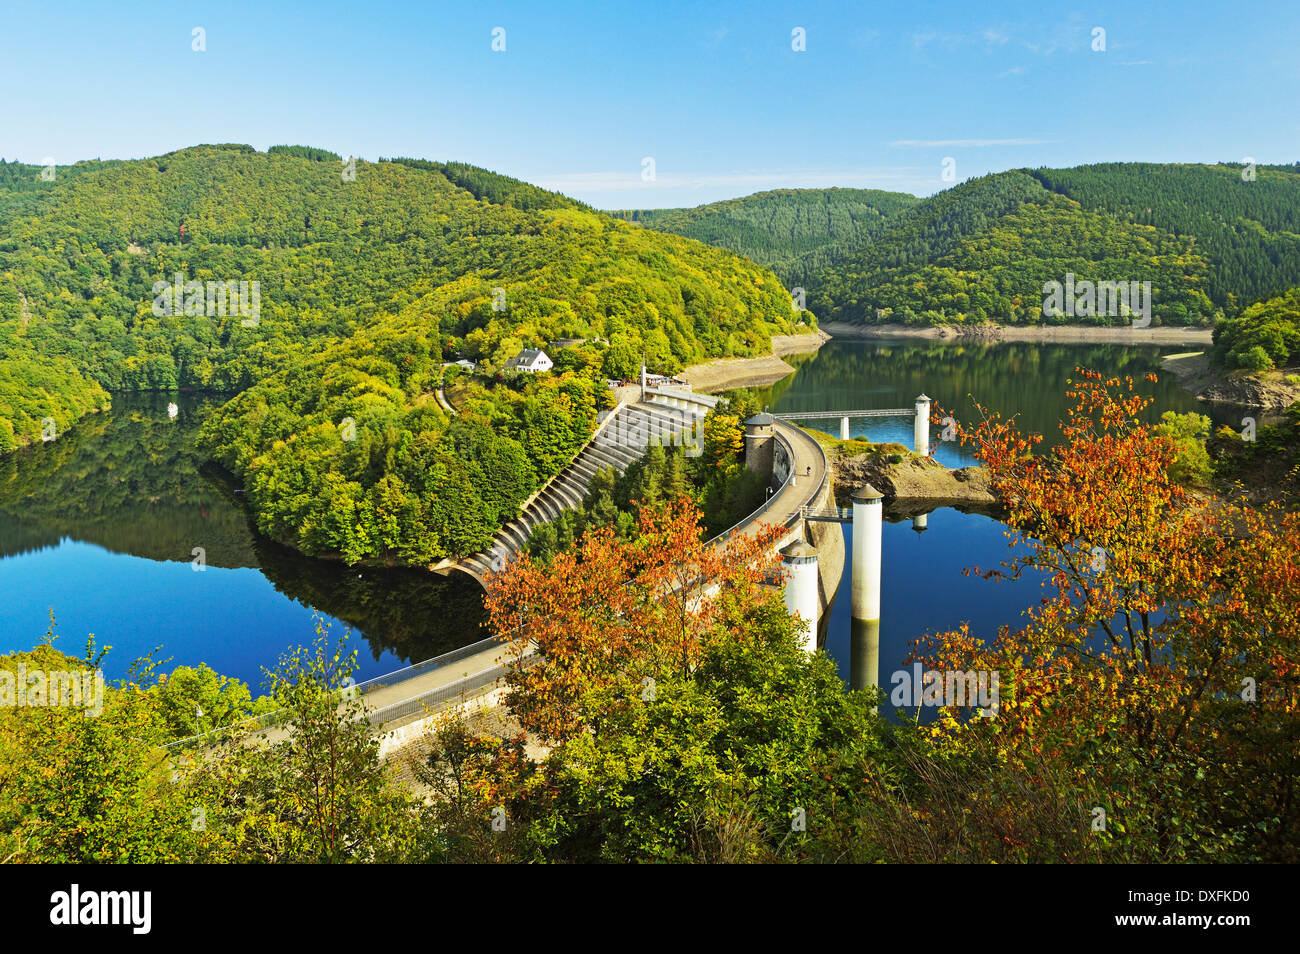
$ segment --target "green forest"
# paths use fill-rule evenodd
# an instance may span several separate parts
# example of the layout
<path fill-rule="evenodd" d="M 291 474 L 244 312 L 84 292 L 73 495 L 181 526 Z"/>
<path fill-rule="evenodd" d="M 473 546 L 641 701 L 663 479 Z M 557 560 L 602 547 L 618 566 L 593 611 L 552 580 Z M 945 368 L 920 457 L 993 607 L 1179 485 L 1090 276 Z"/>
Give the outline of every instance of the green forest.
<path fill-rule="evenodd" d="M 1238 316 L 1215 327 L 1212 355 L 1217 364 L 1228 369 L 1244 368 L 1255 372 L 1300 364 L 1300 288 L 1293 288 L 1284 294 L 1249 306 Z"/>
<path fill-rule="evenodd" d="M 897 214 L 922 201 L 910 194 L 871 189 L 778 189 L 691 208 L 615 211 L 610 214 L 656 230 L 674 233 L 734 251 L 772 268 L 789 286 L 796 285 L 795 277 L 838 260 L 846 251 L 880 236 Z"/>
<path fill-rule="evenodd" d="M 309 554 L 421 566 L 474 551 L 582 446 L 608 401 L 604 380 L 633 377 L 642 360 L 665 373 L 713 356 L 766 354 L 771 334 L 800 328 L 787 287 L 805 286 L 810 310 L 823 321 L 920 323 L 1129 323 L 1128 312 L 1043 317 L 1045 282 L 1151 281 L 1153 325 L 1199 325 L 1222 320 L 1214 352 L 1223 366 L 1257 370 L 1294 364 L 1300 333 L 1293 287 L 1300 282 L 1300 177 L 1293 168 L 1260 166 L 1248 182 L 1237 166 L 1110 164 L 1063 170 L 1018 170 L 976 178 L 924 200 L 875 190 L 782 190 L 697 208 L 603 214 L 562 195 L 462 163 L 405 158 L 350 164 L 330 150 L 293 144 L 267 150 L 230 144 L 197 146 L 147 160 L 79 163 L 54 169 L 0 161 L 0 453 L 63 435 L 117 392 L 199 390 L 235 395 L 203 429 L 206 450 L 244 486 L 259 531 Z M 523 380 L 504 373 L 506 362 L 525 347 L 550 348 L 554 372 Z M 457 414 L 445 412 L 433 392 L 452 380 L 445 363 L 463 356 L 478 366 L 449 389 Z"/>
<path fill-rule="evenodd" d="M 695 208 L 613 213 L 654 228 L 698 238 L 771 265 L 788 286 L 806 287 L 809 307 L 821 320 L 864 324 L 1061 323 L 1128 324 L 1127 315 L 1043 316 L 1044 283 L 1074 275 L 1077 281 L 1151 281 L 1154 296 L 1151 325 L 1202 325 L 1237 316 L 1244 308 L 1300 284 L 1300 167 L 1261 165 L 1248 172 L 1239 164 L 1217 165 L 1110 163 L 1063 169 L 1013 170 L 972 179 L 925 199 L 859 190 L 782 190 Z"/>
<path fill-rule="evenodd" d="M 203 145 L 142 161 L 78 163 L 44 179 L 38 166 L 3 164 L 0 174 L 0 451 L 41 440 L 42 420 L 51 416 L 60 434 L 109 401 L 108 392 L 192 389 L 237 394 L 203 432 L 212 456 L 244 482 L 258 529 L 308 553 L 418 565 L 477 550 L 530 492 L 563 467 L 587 438 L 604 403 L 604 376 L 630 373 L 643 355 L 653 369 L 671 372 L 708 357 L 767 353 L 771 334 L 795 328 L 790 298 L 776 275 L 726 251 L 621 222 L 556 194 L 463 164 L 406 159 L 355 164 L 354 178 L 333 152 L 306 146 L 275 146 L 264 154 L 246 145 Z M 547 347 L 561 337 L 578 343 L 556 357 L 556 373 L 522 383 L 499 374 L 522 347 Z M 462 356 L 478 362 L 453 421 L 433 399 L 447 362 Z M 219 289 L 235 282 L 257 283 L 239 312 Z"/>

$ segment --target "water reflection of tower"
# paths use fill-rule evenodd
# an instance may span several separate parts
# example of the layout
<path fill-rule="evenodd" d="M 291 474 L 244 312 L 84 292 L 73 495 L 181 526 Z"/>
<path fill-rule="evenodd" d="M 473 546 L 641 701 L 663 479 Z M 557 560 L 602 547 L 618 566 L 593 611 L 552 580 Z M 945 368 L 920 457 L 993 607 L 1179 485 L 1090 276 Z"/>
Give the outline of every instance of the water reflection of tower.
<path fill-rule="evenodd" d="M 851 565 L 851 628 L 850 651 L 850 687 L 855 690 L 879 686 L 879 626 L 881 586 L 881 547 L 883 527 L 883 496 L 869 485 L 863 485 L 852 496 L 852 515 L 853 537 Z"/>

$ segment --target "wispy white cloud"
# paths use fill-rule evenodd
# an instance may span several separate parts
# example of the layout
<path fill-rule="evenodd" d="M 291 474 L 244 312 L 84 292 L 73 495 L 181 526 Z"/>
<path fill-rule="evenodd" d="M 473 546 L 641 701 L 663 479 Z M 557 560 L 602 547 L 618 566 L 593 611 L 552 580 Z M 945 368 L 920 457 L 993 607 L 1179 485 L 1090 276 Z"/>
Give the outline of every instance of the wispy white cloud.
<path fill-rule="evenodd" d="M 914 49 L 921 50 L 934 43 L 948 50 L 954 50 L 960 47 L 983 44 L 987 47 L 999 47 L 1009 43 L 1012 37 L 1001 29 L 987 28 L 970 34 L 949 33 L 927 30 L 911 34 L 911 42 Z"/>
<path fill-rule="evenodd" d="M 872 46 L 880 35 L 880 29 L 869 28 L 858 32 L 850 37 L 849 41 L 851 45 L 861 48 Z"/>
<path fill-rule="evenodd" d="M 999 78 L 1024 74 L 1026 71 L 1026 67 L 1022 66 L 1015 66 L 998 74 Z"/>
<path fill-rule="evenodd" d="M 942 33 L 928 31 L 911 34 L 913 48 L 920 50 L 934 43 L 948 50 L 955 50 L 971 39 L 960 34 Z"/>
<path fill-rule="evenodd" d="M 704 47 L 711 50 L 720 46 L 723 41 L 729 34 L 729 28 L 722 27 L 706 35 L 703 42 Z"/>
<path fill-rule="evenodd" d="M 1139 66 L 1154 65 L 1154 61 L 1148 60 L 1139 60 L 1135 61 L 1123 61 L 1118 65 L 1125 66 Z"/>
<path fill-rule="evenodd" d="M 1030 37 L 1022 41 L 1022 45 L 1032 53 L 1043 56 L 1051 56 L 1059 52 L 1081 52 L 1090 50 L 1092 28 L 1101 24 L 1085 20 L 1081 14 L 1075 12 L 1064 22 L 1057 22 L 1045 28 L 1032 28 Z"/>
<path fill-rule="evenodd" d="M 1049 144 L 1055 141 L 1029 138 L 1007 138 L 1005 139 L 967 139 L 921 140 L 912 139 L 896 140 L 889 143 L 891 148 L 905 148 L 922 147 L 926 148 L 943 147 L 977 148 L 988 147 Z"/>

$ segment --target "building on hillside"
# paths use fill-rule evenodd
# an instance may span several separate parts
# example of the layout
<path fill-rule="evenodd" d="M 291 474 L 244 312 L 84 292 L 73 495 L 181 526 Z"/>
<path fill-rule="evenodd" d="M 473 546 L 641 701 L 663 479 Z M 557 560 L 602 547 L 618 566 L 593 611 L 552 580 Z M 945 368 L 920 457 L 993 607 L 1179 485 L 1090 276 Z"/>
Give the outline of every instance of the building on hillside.
<path fill-rule="evenodd" d="M 643 401 L 646 396 L 647 389 L 669 387 L 691 390 L 692 385 L 672 375 L 659 374 L 649 372 L 643 358 L 640 370 L 640 384 Z"/>
<path fill-rule="evenodd" d="M 545 352 L 539 349 L 524 349 L 515 357 L 507 361 L 505 371 L 519 371 L 525 373 L 535 373 L 549 371 L 553 366 L 553 362 Z"/>
<path fill-rule="evenodd" d="M 452 363 L 453 365 L 458 366 L 468 373 L 471 373 L 475 371 L 477 367 L 476 363 L 467 359 L 462 358 Z"/>

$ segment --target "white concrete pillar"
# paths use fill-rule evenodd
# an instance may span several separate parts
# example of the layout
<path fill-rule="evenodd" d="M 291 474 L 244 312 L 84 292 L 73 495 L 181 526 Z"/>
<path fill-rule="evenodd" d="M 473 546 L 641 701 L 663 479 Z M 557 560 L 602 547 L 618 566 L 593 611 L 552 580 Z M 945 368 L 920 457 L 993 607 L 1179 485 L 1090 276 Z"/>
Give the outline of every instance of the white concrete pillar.
<path fill-rule="evenodd" d="M 815 548 L 800 540 L 796 540 L 781 550 L 783 567 L 787 575 L 784 600 L 787 610 L 805 625 L 804 646 L 809 653 L 817 652 L 817 639 L 820 610 L 818 557 Z"/>
<path fill-rule="evenodd" d="M 881 550 L 883 511 L 882 495 L 868 484 L 864 484 L 852 497 L 852 519 L 853 535 L 851 577 L 851 618 L 869 621 L 879 619 L 880 613 Z"/>
<path fill-rule="evenodd" d="M 916 398 L 915 405 L 914 436 L 914 451 L 919 454 L 929 454 L 929 423 L 931 399 L 923 393 Z"/>
<path fill-rule="evenodd" d="M 851 593 L 850 688 L 855 689 L 879 688 L 879 628 L 881 585 L 881 556 L 883 521 L 883 497 L 867 483 L 854 493 L 852 499 L 853 531 Z"/>
<path fill-rule="evenodd" d="M 850 440 L 849 416 L 845 416 L 841 418 L 841 429 L 840 440 Z"/>
<path fill-rule="evenodd" d="M 912 528 L 915 532 L 920 533 L 924 532 L 928 527 L 928 514 L 917 514 L 912 519 Z"/>

